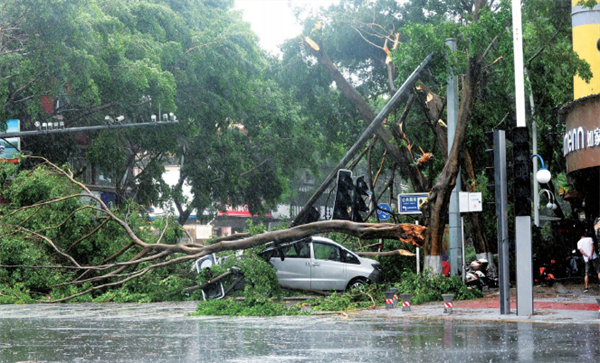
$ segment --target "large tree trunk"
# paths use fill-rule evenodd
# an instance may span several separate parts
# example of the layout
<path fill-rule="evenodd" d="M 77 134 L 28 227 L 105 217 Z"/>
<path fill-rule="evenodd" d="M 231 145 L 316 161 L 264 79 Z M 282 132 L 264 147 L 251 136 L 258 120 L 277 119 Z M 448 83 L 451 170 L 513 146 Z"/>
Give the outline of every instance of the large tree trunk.
<path fill-rule="evenodd" d="M 429 213 L 429 226 L 426 237 L 426 253 L 424 269 L 429 270 L 434 274 L 442 274 L 442 239 L 445 227 L 451 193 L 455 186 L 459 168 L 460 155 L 464 142 L 475 98 L 477 83 L 481 70 L 481 62 L 476 58 L 469 57 L 467 74 L 464 80 L 462 92 L 462 97 L 453 145 L 447 161 L 436 183 L 429 194 L 428 202 L 426 208 Z"/>

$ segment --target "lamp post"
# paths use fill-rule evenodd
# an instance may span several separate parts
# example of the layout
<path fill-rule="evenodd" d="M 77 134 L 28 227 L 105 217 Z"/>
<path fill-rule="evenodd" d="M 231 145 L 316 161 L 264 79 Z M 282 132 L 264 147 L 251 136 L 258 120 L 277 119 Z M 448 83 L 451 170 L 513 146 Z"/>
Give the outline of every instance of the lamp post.
<path fill-rule="evenodd" d="M 541 184 L 546 184 L 550 181 L 551 177 L 551 173 L 549 171 L 545 166 L 544 162 L 541 156 L 537 154 L 533 154 L 530 158 L 530 160 L 534 158 L 534 157 L 538 157 L 541 163 L 541 168 L 537 171 L 536 176 L 537 181 Z"/>
<path fill-rule="evenodd" d="M 542 189 L 538 194 L 538 196 L 542 194 L 542 193 L 546 193 L 547 194 L 548 202 L 546 205 L 546 208 L 552 210 L 556 210 L 557 208 L 556 199 L 554 195 L 550 190 L 546 189 Z"/>

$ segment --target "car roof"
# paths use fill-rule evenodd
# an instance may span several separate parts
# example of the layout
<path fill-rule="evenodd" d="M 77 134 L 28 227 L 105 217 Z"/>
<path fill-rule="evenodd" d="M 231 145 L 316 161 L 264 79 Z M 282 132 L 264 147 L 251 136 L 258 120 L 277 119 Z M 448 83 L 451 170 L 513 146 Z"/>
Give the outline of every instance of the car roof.
<path fill-rule="evenodd" d="M 341 248 L 348 250 L 349 249 L 330 239 L 325 237 L 315 236 L 310 236 L 299 239 L 291 241 L 280 242 L 279 245 L 281 247 L 285 247 L 290 246 L 297 243 L 304 242 L 309 242 L 313 241 L 316 242 L 320 242 L 332 244 Z M 274 242 L 268 242 L 267 247 L 263 252 L 269 251 L 275 248 Z"/>
<path fill-rule="evenodd" d="M 323 242 L 332 244 L 342 248 L 346 249 L 348 249 L 338 243 L 328 238 L 324 237 L 317 236 L 313 236 L 312 239 L 316 242 Z"/>

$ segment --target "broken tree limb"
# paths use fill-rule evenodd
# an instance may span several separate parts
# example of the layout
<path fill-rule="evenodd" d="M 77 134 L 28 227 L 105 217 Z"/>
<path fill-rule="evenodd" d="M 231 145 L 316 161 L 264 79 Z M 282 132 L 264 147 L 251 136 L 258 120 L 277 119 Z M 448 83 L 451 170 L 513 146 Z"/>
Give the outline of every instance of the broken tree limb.
<path fill-rule="evenodd" d="M 201 285 L 198 285 L 190 287 L 183 289 L 183 291 L 187 292 L 194 291 L 196 290 L 205 288 L 212 283 L 214 283 L 219 281 L 233 274 L 234 273 L 232 270 L 228 270 L 228 271 L 216 277 Z"/>
<path fill-rule="evenodd" d="M 34 243 L 47 245 L 48 252 L 56 256 L 59 264 L 51 264 L 40 261 L 40 265 L 23 265 L 15 266 L 4 264 L 3 268 L 63 269 L 78 272 L 55 284 L 49 284 L 48 288 L 56 288 L 62 286 L 86 286 L 85 290 L 54 300 L 43 300 L 44 303 L 54 303 L 66 301 L 91 293 L 120 286 L 132 280 L 143 276 L 157 269 L 184 263 L 190 263 L 199 258 L 216 252 L 241 250 L 259 246 L 271 242 L 291 241 L 318 234 L 335 232 L 353 236 L 363 239 L 392 239 L 419 247 L 423 245 L 426 231 L 426 227 L 408 224 L 361 223 L 339 220 L 317 222 L 278 231 L 268 231 L 252 236 L 236 235 L 237 240 L 222 239 L 210 245 L 196 245 L 168 244 L 158 238 L 141 238 L 125 219 L 120 218 L 82 184 L 73 179 L 72 172 L 68 169 L 62 169 L 42 158 L 39 158 L 49 167 L 48 172 L 57 175 L 74 186 L 75 193 L 71 195 L 22 207 L 0 218 L 0 239 L 6 235 Z M 40 207 L 47 208 L 50 213 L 55 208 L 62 208 L 62 202 L 75 196 L 84 196 L 87 200 L 83 203 L 89 204 L 97 224 L 101 224 L 105 218 L 116 224 L 120 236 L 125 238 L 119 250 L 100 262 L 90 264 L 89 259 L 73 252 L 65 252 L 73 243 L 60 234 L 43 234 L 64 224 L 64 222 L 38 230 L 23 225 L 23 220 L 28 221 L 31 213 L 36 213 Z M 73 209 L 68 218 L 72 218 L 85 209 L 74 203 Z M 107 227 L 100 227 L 91 224 L 90 229 L 95 234 Z M 87 235 L 92 239 L 91 233 L 85 231 L 81 233 Z M 166 235 L 163 229 L 160 236 Z M 76 193 L 82 189 L 85 193 Z"/>
<path fill-rule="evenodd" d="M 425 59 L 413 72 L 379 113 L 372 121 L 363 133 L 329 175 L 322 184 L 305 205 L 295 218 L 292 225 L 296 225 L 299 221 L 303 219 L 310 208 L 327 188 L 331 182 L 336 176 L 338 171 L 344 167 L 353 157 L 365 141 L 373 135 L 377 129 L 381 127 L 381 124 L 389 114 L 395 107 L 397 103 L 405 97 L 410 91 L 413 85 L 426 67 L 433 58 L 433 53 L 430 53 Z M 339 84 L 337 77 L 334 77 Z"/>
<path fill-rule="evenodd" d="M 384 257 L 391 256 L 399 255 L 404 256 L 416 256 L 415 254 L 409 251 L 400 249 L 398 250 L 382 252 L 357 252 L 357 256 L 358 255 L 362 257 L 373 257 L 386 256 Z"/>
<path fill-rule="evenodd" d="M 342 220 L 329 220 L 316 222 L 298 226 L 283 230 L 271 231 L 233 242 L 226 241 L 207 246 L 202 250 L 202 255 L 228 250 L 246 249 L 262 245 L 269 242 L 287 240 L 294 240 L 322 233 L 335 232 L 339 232 L 363 239 L 392 239 L 418 247 L 422 247 L 427 228 L 423 226 L 410 224 L 368 223 L 359 223 Z"/>

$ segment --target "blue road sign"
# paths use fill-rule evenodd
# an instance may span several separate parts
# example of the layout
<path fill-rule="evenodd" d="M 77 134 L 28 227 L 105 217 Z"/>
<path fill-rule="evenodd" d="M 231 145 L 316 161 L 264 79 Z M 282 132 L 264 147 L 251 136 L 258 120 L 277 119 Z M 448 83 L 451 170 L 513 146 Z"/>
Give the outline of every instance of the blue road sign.
<path fill-rule="evenodd" d="M 428 193 L 408 193 L 404 194 L 399 194 L 398 197 L 399 214 L 423 214 L 419 208 L 420 205 L 426 201 L 428 197 Z"/>
<path fill-rule="evenodd" d="M 380 220 L 385 220 L 389 219 L 391 214 L 388 212 L 391 212 L 391 210 L 390 206 L 384 203 L 382 203 L 378 205 L 378 208 L 377 213 Z"/>

